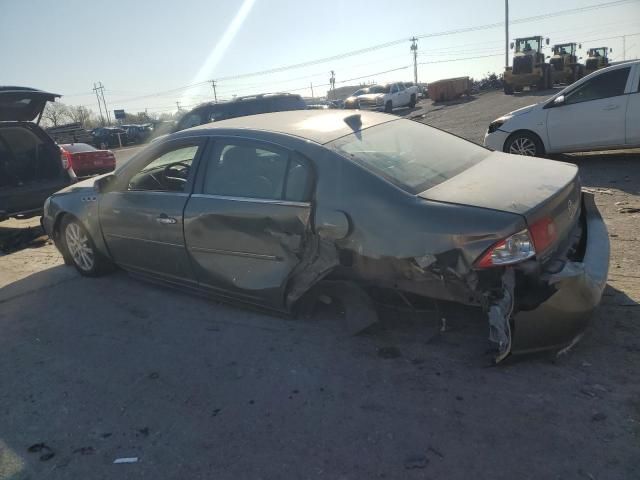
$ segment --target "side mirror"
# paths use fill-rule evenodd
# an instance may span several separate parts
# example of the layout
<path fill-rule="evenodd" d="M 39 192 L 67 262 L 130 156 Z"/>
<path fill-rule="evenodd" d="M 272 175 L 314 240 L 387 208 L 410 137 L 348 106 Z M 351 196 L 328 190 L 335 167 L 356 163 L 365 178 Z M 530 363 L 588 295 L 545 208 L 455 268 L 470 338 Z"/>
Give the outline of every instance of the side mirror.
<path fill-rule="evenodd" d="M 546 38 L 546 45 L 549 45 L 550 43 L 550 39 L 548 38 Z"/>
<path fill-rule="evenodd" d="M 565 100 L 566 100 L 564 95 L 561 95 L 554 99 L 553 104 L 555 106 L 560 106 L 565 104 Z"/>
<path fill-rule="evenodd" d="M 580 43 L 578 46 L 578 49 L 582 49 L 582 45 Z"/>
<path fill-rule="evenodd" d="M 116 178 L 115 174 L 111 173 L 101 177 L 95 180 L 94 185 L 94 189 L 99 193 L 104 193 L 107 189 L 109 184 L 111 184 Z"/>
<path fill-rule="evenodd" d="M 612 52 L 612 48 L 610 48 L 609 50 L 610 54 Z"/>
<path fill-rule="evenodd" d="M 511 42 L 510 44 L 510 48 L 513 49 L 514 47 L 514 42 Z"/>

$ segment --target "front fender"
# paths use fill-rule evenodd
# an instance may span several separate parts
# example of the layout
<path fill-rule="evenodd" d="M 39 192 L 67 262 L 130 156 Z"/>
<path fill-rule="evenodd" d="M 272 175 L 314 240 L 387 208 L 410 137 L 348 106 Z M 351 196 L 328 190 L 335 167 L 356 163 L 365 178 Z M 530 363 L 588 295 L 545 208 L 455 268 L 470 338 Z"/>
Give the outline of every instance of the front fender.
<path fill-rule="evenodd" d="M 98 251 L 110 259 L 110 255 L 103 237 L 99 220 L 99 194 L 93 187 L 94 178 L 67 188 L 51 196 L 46 202 L 42 223 L 46 232 L 54 241 L 59 249 L 59 230 L 62 219 L 66 215 L 71 215 L 80 221 L 90 235 Z"/>

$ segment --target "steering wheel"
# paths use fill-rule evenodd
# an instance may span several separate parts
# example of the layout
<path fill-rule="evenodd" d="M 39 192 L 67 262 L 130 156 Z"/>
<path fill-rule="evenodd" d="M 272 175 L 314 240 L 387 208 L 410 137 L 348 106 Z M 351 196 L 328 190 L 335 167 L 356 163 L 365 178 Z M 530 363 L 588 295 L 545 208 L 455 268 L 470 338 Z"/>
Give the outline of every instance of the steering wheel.
<path fill-rule="evenodd" d="M 164 169 L 163 174 L 165 179 L 179 182 L 186 183 L 189 170 L 191 165 L 185 161 L 182 161 L 167 165 Z M 176 175 L 182 174 L 186 171 L 186 175 L 184 177 Z M 181 166 L 184 168 L 179 170 L 175 168 L 177 166 Z"/>

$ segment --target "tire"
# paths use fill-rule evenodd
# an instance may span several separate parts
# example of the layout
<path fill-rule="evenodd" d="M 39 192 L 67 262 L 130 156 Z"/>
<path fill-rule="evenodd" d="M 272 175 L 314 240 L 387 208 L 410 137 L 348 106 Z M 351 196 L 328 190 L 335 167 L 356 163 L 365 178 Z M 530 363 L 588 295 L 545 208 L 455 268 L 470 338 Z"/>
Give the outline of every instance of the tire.
<path fill-rule="evenodd" d="M 81 275 L 91 277 L 97 277 L 113 271 L 114 265 L 110 260 L 102 255 L 96 248 L 92 239 L 82 224 L 76 219 L 70 216 L 66 216 L 61 223 L 60 232 L 60 237 L 67 254 L 73 265 Z"/>
<path fill-rule="evenodd" d="M 415 94 L 412 94 L 410 99 L 409 106 L 410 108 L 414 108 L 415 107 L 417 102 Z"/>
<path fill-rule="evenodd" d="M 384 108 L 385 113 L 392 113 L 393 109 L 393 106 L 391 101 L 387 101 Z"/>
<path fill-rule="evenodd" d="M 509 136 L 505 142 L 503 150 L 506 153 L 527 156 L 543 156 L 545 152 L 544 147 L 538 136 L 531 132 L 523 131 L 516 132 Z"/>
<path fill-rule="evenodd" d="M 504 93 L 507 95 L 513 95 L 514 91 L 512 86 L 506 83 L 504 83 Z"/>

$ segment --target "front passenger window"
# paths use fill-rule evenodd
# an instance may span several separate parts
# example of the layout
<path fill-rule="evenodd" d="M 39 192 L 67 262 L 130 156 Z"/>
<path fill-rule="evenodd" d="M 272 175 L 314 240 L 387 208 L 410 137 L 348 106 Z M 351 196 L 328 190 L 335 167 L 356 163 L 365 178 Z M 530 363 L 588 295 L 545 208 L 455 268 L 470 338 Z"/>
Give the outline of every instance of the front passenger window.
<path fill-rule="evenodd" d="M 624 95 L 625 88 L 630 70 L 630 66 L 626 68 L 622 68 L 601 74 L 583 84 L 567 95 L 565 102 L 567 104 L 572 104 Z"/>
<path fill-rule="evenodd" d="M 193 160 L 197 154 L 198 146 L 184 146 L 164 153 L 150 162 L 130 179 L 128 186 L 128 191 L 153 191 L 184 192 L 189 176 Z"/>

